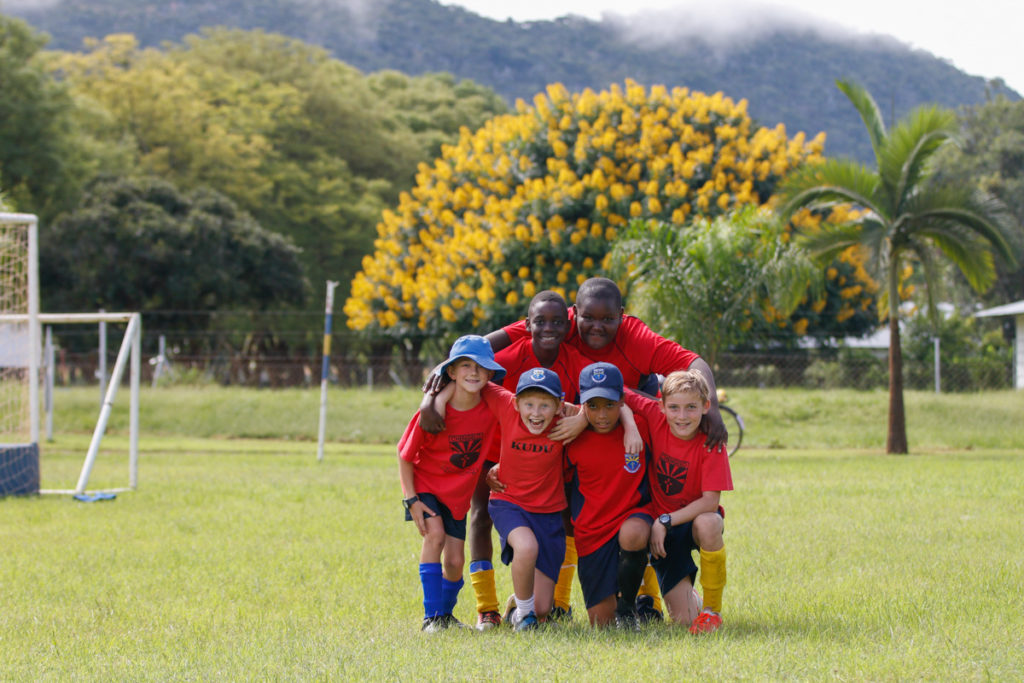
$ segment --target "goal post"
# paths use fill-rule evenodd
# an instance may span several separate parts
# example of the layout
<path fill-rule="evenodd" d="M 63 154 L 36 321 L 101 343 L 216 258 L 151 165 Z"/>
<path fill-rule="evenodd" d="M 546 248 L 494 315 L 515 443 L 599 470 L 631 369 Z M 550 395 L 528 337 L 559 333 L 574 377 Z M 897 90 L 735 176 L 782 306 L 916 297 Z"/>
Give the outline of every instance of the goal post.
<path fill-rule="evenodd" d="M 40 351 L 38 249 L 38 219 L 34 214 L 0 213 L 0 317 L 16 316 L 16 319 L 0 320 L 0 495 L 37 493 L 39 488 L 39 435 L 40 431 L 39 388 Z"/>
<path fill-rule="evenodd" d="M 32 214 L 0 213 L 0 497 L 13 494 L 58 494 L 85 495 L 119 387 L 128 367 L 130 388 L 129 409 L 129 461 L 127 486 L 91 491 L 96 495 L 136 489 L 138 480 L 139 399 L 142 321 L 138 312 L 108 313 L 40 313 L 38 266 L 38 219 Z M 112 375 L 103 390 L 103 402 L 77 482 L 73 489 L 45 489 L 40 487 L 40 398 L 42 339 L 42 324 L 79 324 L 84 323 L 125 323 L 126 328 Z"/>

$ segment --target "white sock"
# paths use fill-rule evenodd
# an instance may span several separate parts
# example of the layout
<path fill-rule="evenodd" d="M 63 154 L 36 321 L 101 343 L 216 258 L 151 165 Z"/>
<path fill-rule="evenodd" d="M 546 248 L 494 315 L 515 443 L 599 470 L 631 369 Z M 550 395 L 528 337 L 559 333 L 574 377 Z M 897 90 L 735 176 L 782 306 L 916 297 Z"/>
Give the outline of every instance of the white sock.
<path fill-rule="evenodd" d="M 528 614 L 535 611 L 535 603 L 533 595 L 526 599 L 520 598 L 516 595 L 516 609 L 513 618 L 513 623 L 518 623 Z"/>

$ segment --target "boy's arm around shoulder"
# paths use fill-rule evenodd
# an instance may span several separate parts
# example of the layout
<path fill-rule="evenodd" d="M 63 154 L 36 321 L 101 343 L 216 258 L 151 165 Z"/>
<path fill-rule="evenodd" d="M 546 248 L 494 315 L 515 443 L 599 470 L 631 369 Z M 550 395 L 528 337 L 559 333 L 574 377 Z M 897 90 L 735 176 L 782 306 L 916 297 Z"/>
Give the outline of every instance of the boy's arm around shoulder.
<path fill-rule="evenodd" d="M 623 425 L 624 431 L 624 448 L 626 453 L 636 455 L 642 452 L 644 448 L 644 441 L 638 427 L 632 411 L 628 405 L 623 404 L 619 414 L 619 418 Z"/>

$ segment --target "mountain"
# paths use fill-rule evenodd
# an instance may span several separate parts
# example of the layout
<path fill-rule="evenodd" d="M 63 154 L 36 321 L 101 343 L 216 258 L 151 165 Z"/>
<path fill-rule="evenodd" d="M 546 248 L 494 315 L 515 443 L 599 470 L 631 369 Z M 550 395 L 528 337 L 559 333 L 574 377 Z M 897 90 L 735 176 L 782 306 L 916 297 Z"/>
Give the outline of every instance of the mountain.
<path fill-rule="evenodd" d="M 823 129 L 827 134 L 826 153 L 868 160 L 872 156 L 862 125 L 852 106 L 834 85 L 836 78 L 851 78 L 867 86 L 890 121 L 923 102 L 952 107 L 980 104 L 997 91 L 1019 100 L 1004 84 L 965 74 L 946 61 L 886 37 L 855 37 L 798 25 L 764 25 L 725 37 L 709 31 L 660 23 L 657 16 L 594 21 L 572 16 L 550 21 L 524 22 L 496 21 L 432 0 L 18 0 L 5 4 L 5 11 L 52 35 L 52 49 L 80 50 L 84 38 L 132 32 L 144 46 L 158 46 L 213 25 L 274 31 L 322 46 L 337 58 L 365 71 L 393 69 L 410 74 L 444 71 L 488 85 L 510 101 L 520 98 L 529 101 L 550 82 L 562 82 L 569 90 L 602 89 L 631 77 L 644 85 L 682 86 L 707 92 L 721 91 L 735 99 L 748 99 L 748 111 L 763 125 L 785 124 L 788 132 L 805 131 L 810 137 Z"/>

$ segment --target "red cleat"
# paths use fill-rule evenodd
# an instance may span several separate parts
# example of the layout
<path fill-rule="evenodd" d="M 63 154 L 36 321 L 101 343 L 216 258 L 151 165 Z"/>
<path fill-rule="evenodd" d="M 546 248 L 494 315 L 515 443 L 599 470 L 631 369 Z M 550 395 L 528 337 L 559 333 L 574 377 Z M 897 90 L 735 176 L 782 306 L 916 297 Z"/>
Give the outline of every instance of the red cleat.
<path fill-rule="evenodd" d="M 697 634 L 710 633 L 716 631 L 721 627 L 723 622 L 721 617 L 718 613 L 705 609 L 696 618 L 692 623 L 689 629 L 690 633 Z"/>

